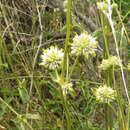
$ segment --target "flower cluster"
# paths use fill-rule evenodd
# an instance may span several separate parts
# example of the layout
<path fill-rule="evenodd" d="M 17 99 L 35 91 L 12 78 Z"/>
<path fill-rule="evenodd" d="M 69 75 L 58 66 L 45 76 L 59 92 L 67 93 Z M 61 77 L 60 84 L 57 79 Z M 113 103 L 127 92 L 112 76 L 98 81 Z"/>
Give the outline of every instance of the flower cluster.
<path fill-rule="evenodd" d="M 73 84 L 70 82 L 71 83 L 65 82 L 62 80 L 61 81 L 61 77 L 57 74 L 59 73 L 56 73 L 56 77 L 57 75 L 56 79 L 52 79 L 61 86 L 63 95 L 65 98 L 68 92 L 74 92 L 73 87 L 72 89 Z"/>
<path fill-rule="evenodd" d="M 89 36 L 87 32 L 83 32 L 82 34 L 78 35 L 76 35 L 73 39 L 73 41 L 71 45 L 71 53 L 77 55 L 75 56 L 79 55 L 83 55 L 88 58 L 89 53 L 90 54 L 94 56 L 97 55 L 95 53 L 98 43 L 90 34 Z"/>
<path fill-rule="evenodd" d="M 45 50 L 43 50 L 43 54 L 41 56 L 42 62 L 39 64 L 42 65 L 47 68 L 52 70 L 56 69 L 60 67 L 63 61 L 63 58 L 64 54 L 62 49 L 59 50 L 57 47 L 51 46 L 51 47 Z"/>
<path fill-rule="evenodd" d="M 65 98 L 67 96 L 65 95 L 69 92 L 73 92 L 74 91 L 72 87 L 72 83 L 65 83 L 61 85 L 62 89 L 62 91 Z"/>
<path fill-rule="evenodd" d="M 108 9 L 108 4 L 104 2 L 97 2 L 97 5 L 98 9 L 104 12 L 105 10 L 107 13 Z"/>
<path fill-rule="evenodd" d="M 114 99 L 115 101 L 116 95 L 116 91 L 112 89 L 112 88 L 105 85 L 103 86 L 99 86 L 101 87 L 97 88 L 95 94 L 97 102 L 98 101 L 101 103 L 108 103 L 113 101 Z"/>
<path fill-rule="evenodd" d="M 130 70 L 130 60 L 127 66 L 128 70 Z"/>
<path fill-rule="evenodd" d="M 65 0 L 63 3 L 64 8 L 64 12 L 67 12 L 67 8 L 68 0 Z"/>
<path fill-rule="evenodd" d="M 111 56 L 107 59 L 103 59 L 102 64 L 98 67 L 103 70 L 107 70 L 113 67 L 119 67 L 120 65 L 119 59 L 115 56 Z"/>
<path fill-rule="evenodd" d="M 117 4 L 115 3 L 111 4 L 111 0 L 107 0 L 103 2 L 97 2 L 97 8 L 103 12 L 105 14 L 109 13 L 110 11 L 111 13 L 113 8 L 117 8 Z"/>

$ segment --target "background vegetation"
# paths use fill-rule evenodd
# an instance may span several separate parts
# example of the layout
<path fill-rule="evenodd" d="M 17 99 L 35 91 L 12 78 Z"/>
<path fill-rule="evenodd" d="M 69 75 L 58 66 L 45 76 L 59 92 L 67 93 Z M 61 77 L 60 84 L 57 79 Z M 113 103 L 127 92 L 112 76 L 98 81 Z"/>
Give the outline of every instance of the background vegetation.
<path fill-rule="evenodd" d="M 42 48 L 47 48 L 52 45 L 56 45 L 61 48 L 64 48 L 67 30 L 66 21 L 66 14 L 64 10 L 63 0 L 0 0 L 0 98 L 0 128 L 10 130 L 26 130 L 30 129 L 39 130 L 66 130 L 67 126 L 66 117 L 59 94 L 56 83 L 52 81 L 52 77 L 54 77 L 54 72 L 38 65 L 41 61 L 40 56 L 42 52 Z M 73 0 L 71 10 L 71 31 L 70 42 L 76 33 L 79 34 L 84 30 L 85 30 L 97 37 L 99 44 L 96 56 L 97 57 L 86 59 L 81 56 L 72 76 L 73 87 L 76 92 L 72 95 L 68 94 L 67 98 L 69 110 L 71 114 L 71 122 L 73 130 L 103 130 L 105 127 L 104 112 L 104 108 L 103 104 L 98 104 L 93 94 L 93 90 L 104 82 L 105 78 L 104 73 L 98 69 L 98 67 L 103 59 L 103 55 L 105 50 L 104 47 L 103 32 L 101 20 L 101 12 L 97 9 L 96 0 Z M 122 44 L 119 44 L 119 49 L 124 68 L 125 78 L 129 94 L 130 92 L 130 79 L 129 72 L 126 67 L 130 58 L 130 43 L 129 39 L 130 29 L 130 0 L 115 0 L 118 6 L 118 9 L 120 13 L 121 21 L 116 11 L 113 14 L 118 43 L 120 43 L 122 23 L 124 25 L 127 33 L 122 36 Z M 122 79 L 117 73 L 116 80 L 120 88 L 121 98 L 124 114 L 128 115 L 128 104 L 124 88 L 123 87 Z M 109 49 L 111 55 L 116 53 L 114 41 L 111 32 L 110 36 Z M 117 130 L 122 128 L 118 124 L 121 120 L 116 118 L 113 114 L 113 130 Z M 75 58 L 73 55 L 70 59 L 70 69 L 75 59 Z M 105 24 L 109 22 L 104 18 Z M 111 30 L 108 23 L 108 28 Z M 117 108 L 115 104 L 112 105 Z"/>

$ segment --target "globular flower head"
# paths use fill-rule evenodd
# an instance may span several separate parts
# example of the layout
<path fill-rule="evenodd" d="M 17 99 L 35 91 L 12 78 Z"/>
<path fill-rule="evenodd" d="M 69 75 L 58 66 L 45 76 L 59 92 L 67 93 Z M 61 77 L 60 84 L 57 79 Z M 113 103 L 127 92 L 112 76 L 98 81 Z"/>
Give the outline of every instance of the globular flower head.
<path fill-rule="evenodd" d="M 74 89 L 72 88 L 73 84 L 70 82 L 64 82 L 61 77 L 57 74 L 56 80 L 55 78 L 54 81 L 60 85 L 62 89 L 63 96 L 66 97 L 67 93 L 70 92 L 70 93 L 74 92 Z"/>
<path fill-rule="evenodd" d="M 71 83 L 66 83 L 65 81 L 65 83 L 61 85 L 63 94 L 66 98 L 66 94 L 69 92 L 73 92 L 74 91 L 72 87 L 74 85 Z"/>
<path fill-rule="evenodd" d="M 112 89 L 113 88 L 106 86 L 108 85 L 103 85 L 105 86 L 99 86 L 101 87 L 97 88 L 95 94 L 97 102 L 98 101 L 101 103 L 108 103 L 114 101 L 116 98 L 116 91 Z"/>
<path fill-rule="evenodd" d="M 112 10 L 112 9 L 117 8 L 117 4 L 115 3 L 111 4 L 111 0 L 107 0 L 103 2 L 97 2 L 97 8 L 102 11 L 105 15 L 113 11 Z"/>
<path fill-rule="evenodd" d="M 97 2 L 97 8 L 103 12 L 106 11 L 104 12 L 108 12 L 108 4 L 105 2 Z"/>
<path fill-rule="evenodd" d="M 103 70 L 107 70 L 113 67 L 120 67 L 120 62 L 118 57 L 114 56 L 111 56 L 107 59 L 103 59 L 102 64 L 98 67 Z"/>
<path fill-rule="evenodd" d="M 63 3 L 63 6 L 66 7 L 67 7 L 68 1 L 69 0 L 65 0 Z"/>
<path fill-rule="evenodd" d="M 113 3 L 111 7 L 111 8 L 115 9 L 113 8 L 118 8 L 118 5 L 115 3 Z"/>
<path fill-rule="evenodd" d="M 64 12 L 67 12 L 67 8 L 68 0 L 65 0 L 63 3 L 64 8 Z"/>
<path fill-rule="evenodd" d="M 71 45 L 71 53 L 77 55 L 83 55 L 88 58 L 89 53 L 90 54 L 94 56 L 97 55 L 95 53 L 98 43 L 90 34 L 89 36 L 87 32 L 83 32 L 82 34 L 78 35 L 76 35 L 73 39 L 73 41 Z"/>
<path fill-rule="evenodd" d="M 55 12 L 59 12 L 60 11 L 59 8 L 55 8 L 54 11 Z"/>
<path fill-rule="evenodd" d="M 43 54 L 41 56 L 42 62 L 39 64 L 42 65 L 46 68 L 53 70 L 59 68 L 61 65 L 63 61 L 63 58 L 64 54 L 62 49 L 58 49 L 57 47 L 51 46 L 51 47 L 45 50 L 43 50 Z"/>
<path fill-rule="evenodd" d="M 130 61 L 129 60 L 127 67 L 129 71 L 130 69 Z"/>

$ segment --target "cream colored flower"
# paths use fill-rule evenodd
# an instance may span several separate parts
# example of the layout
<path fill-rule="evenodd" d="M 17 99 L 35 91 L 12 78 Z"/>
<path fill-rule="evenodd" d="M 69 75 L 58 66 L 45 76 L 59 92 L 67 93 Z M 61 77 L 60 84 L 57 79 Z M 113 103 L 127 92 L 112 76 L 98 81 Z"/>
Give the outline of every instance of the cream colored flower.
<path fill-rule="evenodd" d="M 65 0 L 63 3 L 64 8 L 66 8 L 68 3 L 68 0 Z"/>
<path fill-rule="evenodd" d="M 65 0 L 63 3 L 64 9 L 65 14 L 67 12 L 67 8 L 68 0 Z"/>
<path fill-rule="evenodd" d="M 107 59 L 103 59 L 102 63 L 99 67 L 100 69 L 105 70 L 106 70 L 113 67 L 120 67 L 120 63 L 118 58 L 115 56 L 111 56 Z"/>
<path fill-rule="evenodd" d="M 63 58 L 64 54 L 62 49 L 59 50 L 57 47 L 51 46 L 51 47 L 45 50 L 43 50 L 43 54 L 41 56 L 42 62 L 39 64 L 42 65 L 45 67 L 53 70 L 59 68 L 61 65 L 63 61 Z"/>
<path fill-rule="evenodd" d="M 127 66 L 128 70 L 130 70 L 130 60 Z"/>
<path fill-rule="evenodd" d="M 103 12 L 105 11 L 108 12 L 108 4 L 105 2 L 97 2 L 97 8 Z"/>
<path fill-rule="evenodd" d="M 73 92 L 74 91 L 72 87 L 74 85 L 71 83 L 65 83 L 61 85 L 63 94 L 65 97 L 68 92 Z"/>
<path fill-rule="evenodd" d="M 112 88 L 105 85 L 103 86 L 99 86 L 101 87 L 97 88 L 95 94 L 97 102 L 98 101 L 101 103 L 107 103 L 111 102 L 116 99 L 116 91 L 112 89 Z"/>
<path fill-rule="evenodd" d="M 97 2 L 97 8 L 102 11 L 105 15 L 109 15 L 107 14 L 112 13 L 112 9 L 117 8 L 117 4 L 115 3 L 111 4 L 111 0 L 107 0 L 103 2 Z"/>
<path fill-rule="evenodd" d="M 57 76 L 56 80 L 55 78 L 54 81 L 60 85 L 62 89 L 63 96 L 66 97 L 67 93 L 69 92 L 70 93 L 74 92 L 73 88 L 71 87 L 74 85 L 70 82 L 69 84 L 68 82 L 64 82 L 58 74 L 56 74 Z"/>
<path fill-rule="evenodd" d="M 90 54 L 94 56 L 97 55 L 95 53 L 98 43 L 90 34 L 89 36 L 87 32 L 83 32 L 82 34 L 78 35 L 76 35 L 73 39 L 73 41 L 71 45 L 71 53 L 77 55 L 83 55 L 87 57 L 87 59 L 89 54 Z"/>

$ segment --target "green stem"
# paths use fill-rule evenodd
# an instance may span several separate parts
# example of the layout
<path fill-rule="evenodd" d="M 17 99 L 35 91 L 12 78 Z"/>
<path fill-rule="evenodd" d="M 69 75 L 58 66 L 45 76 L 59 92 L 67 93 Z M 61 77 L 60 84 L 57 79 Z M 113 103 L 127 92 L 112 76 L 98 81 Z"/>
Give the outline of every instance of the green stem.
<path fill-rule="evenodd" d="M 19 114 L 10 106 L 0 97 L 0 101 L 8 107 L 13 113 L 17 115 L 17 117 L 21 120 L 32 130 L 34 129 L 31 127 L 31 126 L 26 120 L 22 119 L 20 114 Z"/>
<path fill-rule="evenodd" d="M 120 14 L 122 9 L 121 8 L 122 4 L 122 0 L 120 0 L 120 6 L 119 10 L 120 8 Z"/>
<path fill-rule="evenodd" d="M 105 29 L 104 18 L 103 14 L 101 14 L 101 21 L 103 34 L 104 42 L 104 57 L 107 57 L 105 58 L 109 57 L 109 50 L 107 41 Z"/>
<path fill-rule="evenodd" d="M 67 130 L 71 130 L 71 119 L 69 111 L 67 104 L 67 102 L 63 94 L 63 91 L 61 85 L 60 86 L 60 91 L 62 102 L 62 104 L 64 108 L 67 121 Z"/>
<path fill-rule="evenodd" d="M 107 111 L 108 109 L 107 104 L 104 104 L 105 117 L 105 124 L 106 130 L 108 130 L 108 116 Z"/>
<path fill-rule="evenodd" d="M 130 13 L 130 9 L 123 18 L 122 21 L 123 22 Z"/>
<path fill-rule="evenodd" d="M 127 125 L 126 124 L 125 117 L 122 106 L 120 99 L 121 99 L 119 92 L 119 90 L 116 85 L 115 75 L 114 71 L 114 67 L 113 69 L 113 77 L 114 87 L 116 91 L 117 95 L 117 100 L 119 111 L 121 118 L 122 122 L 121 120 L 122 125 L 121 125 L 123 128 L 123 130 L 127 130 L 126 127 Z"/>
<path fill-rule="evenodd" d="M 67 27 L 67 31 L 65 45 L 64 57 L 62 69 L 61 78 L 60 90 L 62 102 L 65 112 L 67 121 L 67 130 L 71 130 L 71 119 L 69 111 L 67 104 L 67 103 L 63 94 L 62 87 L 62 81 L 64 84 L 64 76 L 67 66 L 67 57 L 68 45 L 70 36 L 70 32 L 71 26 L 70 28 L 71 24 L 70 26 L 71 20 L 71 0 L 68 0 L 67 3 L 67 15 L 66 19 Z"/>
<path fill-rule="evenodd" d="M 116 33 L 112 19 L 112 17 L 110 14 L 109 20 L 112 31 L 113 37 L 115 42 L 117 55 L 119 60 L 121 70 L 122 78 L 125 90 L 128 101 L 129 107 L 130 105 L 130 101 L 128 92 L 125 79 L 123 68 L 120 57 L 118 44 L 117 40 Z M 124 27 L 124 26 L 123 25 L 123 27 Z"/>
<path fill-rule="evenodd" d="M 76 65 L 77 65 L 79 58 L 79 56 L 77 56 L 75 61 L 72 67 L 69 75 L 67 81 L 69 81 L 71 77 Z"/>
<path fill-rule="evenodd" d="M 64 58 L 63 63 L 61 76 L 63 80 L 64 79 L 64 75 L 66 68 L 67 58 L 68 44 L 70 36 L 70 28 L 71 14 L 71 0 L 68 0 L 67 7 L 67 16 L 66 20 L 67 24 L 67 31 L 65 45 Z"/>
<path fill-rule="evenodd" d="M 130 41 L 129 36 L 123 23 L 123 21 L 121 17 L 120 13 L 116 7 L 116 11 L 119 18 L 120 23 L 121 23 L 123 28 L 124 28 L 125 35 L 128 42 L 129 45 L 130 43 Z"/>
<path fill-rule="evenodd" d="M 113 125 L 112 116 L 112 111 L 111 107 L 108 108 L 109 112 L 109 122 L 110 130 L 112 130 Z M 112 69 L 108 70 L 107 78 L 108 82 L 108 84 L 107 85 L 112 87 L 112 78 L 111 73 L 112 75 L 111 70 Z"/>
<path fill-rule="evenodd" d="M 106 33 L 107 32 L 109 32 L 109 28 L 108 29 L 109 26 L 109 25 L 108 21 L 106 21 L 108 26 L 106 29 L 105 26 L 105 21 L 104 16 L 101 12 L 101 22 L 103 34 L 104 42 L 104 50 L 103 54 L 104 52 L 103 56 L 105 56 L 102 58 L 108 58 L 109 56 L 109 43 L 108 45 L 109 41 L 109 38 Z M 105 116 L 106 126 L 106 130 L 108 130 L 110 126 L 110 130 L 112 130 L 112 111 L 110 107 L 109 109 L 107 105 L 104 105 Z M 109 82 L 111 82 L 110 71 L 109 69 L 106 73 L 105 71 L 105 80 L 107 81 L 105 81 L 108 86 L 110 86 L 111 83 Z M 109 116 L 108 114 L 109 111 Z"/>
<path fill-rule="evenodd" d="M 117 113 L 113 106 L 109 103 L 108 102 L 108 106 L 112 109 L 116 116 L 117 116 Z"/>

